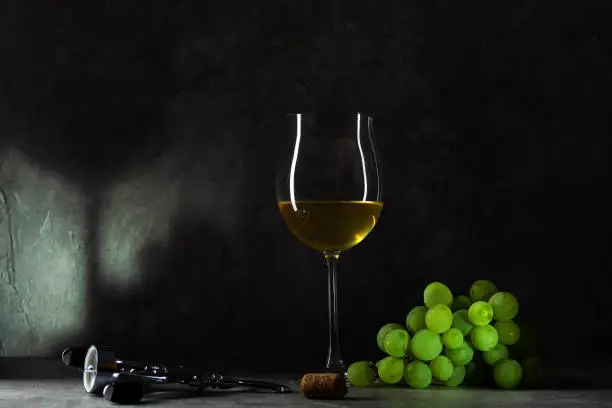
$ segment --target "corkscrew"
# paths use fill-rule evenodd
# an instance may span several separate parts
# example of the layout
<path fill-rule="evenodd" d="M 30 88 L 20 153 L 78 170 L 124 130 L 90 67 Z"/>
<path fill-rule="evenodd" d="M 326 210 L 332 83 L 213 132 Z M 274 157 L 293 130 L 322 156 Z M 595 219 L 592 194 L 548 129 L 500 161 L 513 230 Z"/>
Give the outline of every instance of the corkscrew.
<path fill-rule="evenodd" d="M 150 386 L 166 384 L 184 385 L 191 389 L 202 391 L 206 389 L 226 389 L 238 387 L 247 388 L 263 389 L 278 393 L 287 393 L 291 391 L 288 386 L 271 382 L 253 380 L 237 378 L 216 373 L 201 374 L 187 369 L 182 366 L 169 367 L 161 364 L 155 364 L 144 361 L 131 361 L 116 358 L 114 352 L 110 349 L 92 345 L 88 349 L 78 348 L 69 348 L 63 351 L 62 360 L 65 365 L 76 368 L 82 371 L 82 380 L 85 391 L 90 394 L 102 396 L 109 401 L 121 404 L 134 404 L 141 400 Z"/>

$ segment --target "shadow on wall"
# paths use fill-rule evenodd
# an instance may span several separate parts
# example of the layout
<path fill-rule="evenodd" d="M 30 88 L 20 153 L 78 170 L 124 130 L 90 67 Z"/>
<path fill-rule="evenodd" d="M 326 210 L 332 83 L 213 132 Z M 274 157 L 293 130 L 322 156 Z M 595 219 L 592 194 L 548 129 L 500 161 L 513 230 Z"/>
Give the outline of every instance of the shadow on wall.
<path fill-rule="evenodd" d="M 199 220 L 179 216 L 172 224 L 170 235 L 167 241 L 152 242 L 146 245 L 139 256 L 142 284 L 124 292 L 114 290 L 110 285 L 98 292 L 98 306 L 104 309 L 105 321 L 101 322 L 103 335 L 100 339 L 105 343 L 118 347 L 117 352 L 128 353 L 130 357 L 144 357 L 177 360 L 208 360 L 223 355 L 232 355 L 232 349 L 226 346 L 235 344 L 227 341 L 227 335 L 236 336 L 238 328 L 231 325 L 240 323 L 240 302 L 237 298 L 239 293 L 240 275 L 236 269 L 240 263 L 240 245 L 235 236 L 220 240 L 220 234 L 212 224 Z"/>
<path fill-rule="evenodd" d="M 75 265 L 74 275 L 84 272 L 86 312 L 89 324 L 94 328 L 102 326 L 106 317 L 98 303 L 101 270 L 99 233 L 105 191 L 134 164 L 155 160 L 165 144 L 166 98 L 170 95 L 167 57 L 175 39 L 174 33 L 160 26 L 159 16 L 165 13 L 158 7 L 149 7 L 149 3 L 133 3 L 138 20 L 134 19 L 129 24 L 107 4 L 92 8 L 69 4 L 52 9 L 37 7 L 11 7 L 2 25 L 15 32 L 14 40 L 3 43 L 3 51 L 12 56 L 6 68 L 7 83 L 3 97 L 9 109 L 7 124 L 8 144 L 24 153 L 42 169 L 59 175 L 57 179 L 76 186 L 83 199 L 81 204 L 84 209 L 83 237 L 79 237 L 85 247 L 85 265 Z M 38 203 L 32 205 L 37 210 L 46 212 L 48 203 L 40 198 Z M 111 27 L 120 42 L 110 38 L 101 27 Z M 40 274 L 47 269 L 43 261 L 37 265 Z M 131 28 L 138 25 L 138 35 L 133 35 Z M 44 304 L 33 304 L 34 308 L 44 309 Z M 45 239 L 58 241 L 57 236 Z M 28 219 L 18 221 L 27 224 Z"/>
<path fill-rule="evenodd" d="M 131 5 L 129 11 L 111 4 L 101 4 L 94 8 L 70 4 L 50 10 L 33 7 L 13 7 L 7 15 L 0 16 L 0 24 L 15 33 L 14 40 L 2 44 L 2 51 L 13 56 L 4 68 L 3 78 L 26 78 L 30 80 L 2 82 L 3 93 L 0 107 L 7 106 L 7 144 L 23 152 L 43 169 L 49 170 L 76 185 L 85 198 L 82 203 L 85 214 L 83 241 L 86 253 L 85 265 L 75 267 L 74 274 L 84 272 L 87 327 L 77 339 L 102 339 L 108 336 L 113 315 L 109 311 L 118 294 L 107 290 L 102 278 L 101 233 L 105 196 L 112 185 L 122 178 L 132 166 L 158 161 L 168 144 L 168 136 L 175 137 L 189 125 L 200 130 L 204 127 L 201 118 L 202 113 L 217 114 L 210 106 L 227 108 L 227 99 L 221 102 L 208 84 L 220 73 L 211 68 L 211 50 L 200 50 L 192 44 L 179 47 L 177 37 L 182 31 L 182 20 L 197 14 L 198 25 L 209 27 L 208 21 L 214 15 L 199 8 L 185 11 L 180 7 L 171 7 L 162 2 L 140 1 Z M 167 122 L 174 96 L 200 74 L 204 78 L 197 83 L 196 91 L 211 91 L 205 101 L 198 100 L 185 115 L 198 115 L 194 125 L 194 117 L 176 119 L 179 123 L 169 132 Z M 199 34 L 205 38 L 211 33 L 204 27 Z M 232 95 L 230 106 L 237 106 L 236 98 Z M 181 64 L 181 58 L 190 58 L 189 64 Z M 44 200 L 39 200 L 41 209 L 46 211 Z M 121 315 L 126 311 L 118 308 L 115 315 Z M 183 127 L 181 121 L 190 123 Z"/>
<path fill-rule="evenodd" d="M 324 295 L 324 267 L 317 254 L 305 249 L 301 251 L 312 258 L 320 273 L 308 280 L 320 284 L 316 291 L 320 297 L 315 305 L 321 313 L 313 317 L 297 305 L 303 295 L 295 283 L 305 271 L 295 271 L 290 263 L 283 266 L 297 273 L 283 280 L 276 277 L 287 274 L 278 266 L 278 247 L 262 255 L 271 265 L 268 270 L 261 270 L 262 265 L 253 265 L 243 235 L 243 229 L 231 234 L 222 231 L 210 220 L 183 214 L 177 215 L 172 222 L 168 236 L 145 245 L 138 255 L 140 283 L 125 290 L 101 280 L 97 289 L 96 307 L 103 309 L 91 311 L 82 333 L 76 337 L 64 339 L 53 348 L 58 351 L 70 345 L 106 344 L 114 348 L 119 358 L 134 359 L 148 359 L 168 364 L 178 363 L 238 374 L 251 371 L 275 373 L 303 369 L 311 364 L 315 370 L 324 360 L 326 327 Z M 270 242 L 275 238 L 263 232 L 260 239 Z M 287 234 L 287 241 L 291 247 L 292 242 Z M 315 346 L 302 349 L 313 342 Z M 299 259 L 300 251 L 294 254 Z"/>

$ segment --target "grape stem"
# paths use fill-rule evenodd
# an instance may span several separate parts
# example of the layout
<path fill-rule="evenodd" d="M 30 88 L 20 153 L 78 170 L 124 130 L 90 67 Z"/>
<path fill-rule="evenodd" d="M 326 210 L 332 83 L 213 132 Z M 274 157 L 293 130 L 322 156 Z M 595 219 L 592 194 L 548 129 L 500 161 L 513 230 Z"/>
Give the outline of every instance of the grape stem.
<path fill-rule="evenodd" d="M 329 343 L 328 354 L 325 367 L 327 370 L 344 374 L 346 370 L 344 362 L 341 356 L 339 335 L 338 314 L 338 290 L 337 286 L 338 276 L 338 265 L 340 252 L 324 252 L 324 255 L 328 271 L 328 307 L 329 329 Z"/>

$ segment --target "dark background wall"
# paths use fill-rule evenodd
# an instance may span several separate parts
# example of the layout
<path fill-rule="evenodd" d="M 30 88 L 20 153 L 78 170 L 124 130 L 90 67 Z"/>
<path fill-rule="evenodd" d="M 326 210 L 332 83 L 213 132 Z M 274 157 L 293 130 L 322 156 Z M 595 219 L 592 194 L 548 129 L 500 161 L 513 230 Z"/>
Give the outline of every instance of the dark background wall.
<path fill-rule="evenodd" d="M 537 326 L 550 356 L 610 355 L 609 341 L 610 119 L 612 76 L 610 25 L 612 9 L 608 1 L 513 2 L 457 1 L 266 1 L 254 3 L 233 1 L 25 2 L 12 0 L 0 4 L 0 205 L 0 356 L 53 355 L 69 344 L 98 341 L 169 358 L 209 359 L 239 366 L 265 362 L 285 367 L 322 364 L 326 350 L 326 276 L 321 256 L 297 243 L 285 229 L 275 204 L 276 156 L 285 112 L 317 109 L 329 101 L 348 110 L 372 110 L 385 178 L 385 207 L 379 225 L 365 242 L 342 258 L 340 286 L 341 327 L 346 360 L 376 358 L 375 333 L 387 321 L 403 321 L 410 307 L 422 303 L 422 289 L 431 280 L 445 281 L 457 294 L 466 293 L 472 280 L 488 278 L 519 297 L 523 321 Z"/>

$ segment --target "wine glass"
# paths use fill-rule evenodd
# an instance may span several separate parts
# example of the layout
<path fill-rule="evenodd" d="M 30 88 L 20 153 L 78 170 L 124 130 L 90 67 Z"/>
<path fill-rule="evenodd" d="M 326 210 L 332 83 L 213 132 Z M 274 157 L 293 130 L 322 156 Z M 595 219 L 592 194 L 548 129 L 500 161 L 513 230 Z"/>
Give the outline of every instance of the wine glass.
<path fill-rule="evenodd" d="M 328 270 L 329 346 L 325 367 L 327 371 L 345 374 L 346 367 L 341 356 L 338 322 L 338 264 L 341 254 L 363 241 L 377 223 L 383 207 L 380 171 L 377 160 L 372 132 L 373 117 L 364 113 L 349 113 L 324 112 L 320 113 L 299 113 L 287 115 L 287 131 L 290 136 L 287 151 L 282 158 L 277 177 L 277 196 L 278 206 L 288 228 L 298 240 L 323 254 Z"/>

